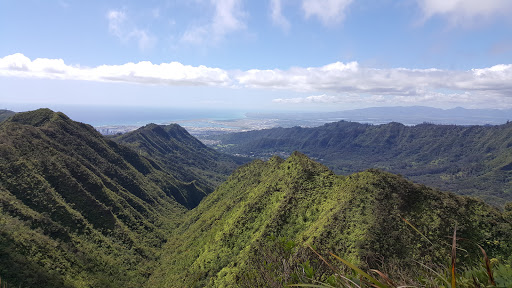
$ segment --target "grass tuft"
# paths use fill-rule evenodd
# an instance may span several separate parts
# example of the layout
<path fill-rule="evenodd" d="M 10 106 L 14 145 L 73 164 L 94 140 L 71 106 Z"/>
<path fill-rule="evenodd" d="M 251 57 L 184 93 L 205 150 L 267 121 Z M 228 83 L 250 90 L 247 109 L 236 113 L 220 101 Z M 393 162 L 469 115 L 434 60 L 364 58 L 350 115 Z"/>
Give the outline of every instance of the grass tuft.
<path fill-rule="evenodd" d="M 489 282 L 494 286 L 496 286 L 496 285 L 491 268 L 490 261 L 484 249 L 479 245 L 478 245 L 484 257 L 485 267 L 486 265 L 486 271 L 489 278 Z"/>
<path fill-rule="evenodd" d="M 457 225 L 455 224 L 452 243 L 451 258 L 451 277 L 452 275 L 451 282 L 451 286 L 452 288 L 456 288 L 456 270 L 455 272 L 456 264 L 456 237 Z"/>

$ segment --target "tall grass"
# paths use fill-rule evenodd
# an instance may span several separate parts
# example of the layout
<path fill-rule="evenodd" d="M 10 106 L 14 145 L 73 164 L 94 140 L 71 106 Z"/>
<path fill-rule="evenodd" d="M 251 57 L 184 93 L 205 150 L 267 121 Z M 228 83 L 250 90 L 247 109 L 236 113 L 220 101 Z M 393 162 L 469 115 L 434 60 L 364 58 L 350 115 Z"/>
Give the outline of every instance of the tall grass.
<path fill-rule="evenodd" d="M 329 253 L 333 258 L 349 268 L 355 273 L 356 277 L 349 275 L 343 275 L 335 264 L 329 262 L 310 245 L 306 243 L 306 246 L 318 256 L 320 260 L 326 264 L 331 269 L 338 280 L 336 285 L 321 282 L 311 279 L 314 284 L 292 284 L 287 286 L 292 287 L 335 287 L 358 288 L 368 287 L 389 288 L 416 287 L 429 287 L 458 288 L 474 287 L 478 288 L 483 287 L 512 287 L 512 268 L 508 265 L 496 265 L 493 272 L 493 266 L 485 251 L 480 245 L 476 244 L 479 248 L 482 254 L 482 265 L 476 265 L 469 267 L 457 267 L 457 226 L 456 224 L 453 231 L 450 258 L 450 264 L 441 269 L 429 267 L 421 263 L 418 264 L 425 269 L 421 273 L 428 277 L 424 277 L 428 281 L 418 281 L 414 279 L 410 279 L 410 283 L 405 283 L 399 285 L 383 272 L 375 269 L 370 269 L 366 272 L 361 269 L 352 263 L 332 253 Z M 433 245 L 433 243 L 406 219 L 401 218 L 420 235 Z M 500 279 L 499 283 L 495 280 L 497 274 Z"/>
<path fill-rule="evenodd" d="M 0 288 L 8 288 L 12 287 L 12 286 L 8 284 L 4 279 L 3 281 L 0 275 Z"/>

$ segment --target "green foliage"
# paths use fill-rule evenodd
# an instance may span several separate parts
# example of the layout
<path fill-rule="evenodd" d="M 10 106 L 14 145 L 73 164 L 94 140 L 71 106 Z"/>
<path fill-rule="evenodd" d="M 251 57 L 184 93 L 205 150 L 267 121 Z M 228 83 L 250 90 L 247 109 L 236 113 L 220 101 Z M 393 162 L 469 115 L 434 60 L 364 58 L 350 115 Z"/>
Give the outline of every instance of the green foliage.
<path fill-rule="evenodd" d="M 409 182 L 398 176 L 377 170 L 370 170 L 345 177 L 335 175 L 324 166 L 312 161 L 302 154 L 294 153 L 286 161 L 274 156 L 267 163 L 258 160 L 237 170 L 233 175 L 197 207 L 189 212 L 177 232 L 167 243 L 160 265 L 148 282 L 148 286 L 184 287 L 229 287 L 233 286 L 258 287 L 277 287 L 310 279 L 314 275 L 314 281 L 332 281 L 332 271 L 323 261 L 311 261 L 317 258 L 303 243 L 314 245 L 323 255 L 330 251 L 363 269 L 374 268 L 392 276 L 417 278 L 419 263 L 444 263 L 451 248 L 450 237 L 454 224 L 458 222 L 457 236 L 467 240 L 459 242 L 461 251 L 458 259 L 463 263 L 474 263 L 479 260 L 473 252 L 477 247 L 472 243 L 480 243 L 492 257 L 504 258 L 511 253 L 512 226 L 499 211 L 479 200 L 441 192 Z M 403 221 L 402 217 L 415 225 L 428 241 Z"/>
<path fill-rule="evenodd" d="M 304 273 L 307 278 L 314 278 L 315 274 L 314 268 L 310 265 L 309 260 L 299 265 L 303 268 Z"/>
<path fill-rule="evenodd" d="M 464 126 L 424 124 L 413 126 L 407 126 L 397 123 L 378 125 L 361 124 L 353 122 L 340 121 L 313 128 L 278 128 L 212 136 L 217 140 L 221 140 L 221 145 L 217 147 L 219 151 L 262 158 L 266 158 L 270 155 L 288 155 L 295 150 L 300 151 L 328 166 L 336 172 L 346 175 L 372 168 L 377 168 L 403 175 L 416 182 L 464 195 L 477 196 L 489 203 L 502 207 L 505 200 L 512 202 L 512 123 L 495 126 Z"/>
<path fill-rule="evenodd" d="M 359 268 L 355 265 L 331 253 L 334 258 L 353 270 L 359 277 L 359 281 L 351 275 L 343 273 L 334 263 L 329 263 L 311 247 L 310 248 L 315 254 L 330 267 L 333 273 L 327 280 L 321 281 L 313 279 L 312 273 L 306 273 L 311 276 L 306 279 L 320 284 L 316 285 L 302 283 L 287 285 L 291 287 L 369 287 L 380 287 L 384 288 L 391 287 L 471 287 L 512 287 L 512 269 L 510 265 L 496 264 L 498 259 L 493 259 L 490 262 L 485 252 L 480 246 L 483 256 L 483 265 L 477 262 L 470 265 L 465 265 L 461 268 L 456 269 L 455 261 L 456 257 L 452 250 L 452 263 L 443 268 L 443 265 L 430 267 L 426 265 L 422 264 L 421 271 L 417 278 L 413 278 L 407 277 L 394 281 L 384 273 L 378 270 L 370 269 L 367 273 Z M 456 229 L 455 227 L 453 241 L 453 250 L 456 246 Z M 369 274 L 374 274 L 379 280 Z M 313 271 L 308 266 L 308 271 Z"/>
<path fill-rule="evenodd" d="M 258 160 L 241 167 L 195 208 L 189 211 L 242 160 L 223 156 L 207 148 L 178 126 L 149 125 L 119 141 L 129 146 L 104 138 L 90 126 L 72 121 L 61 113 L 42 109 L 26 113 L 18 113 L 0 124 L 0 274 L 2 283 L 24 287 L 281 287 L 292 284 L 340 286 L 349 283 L 362 286 L 365 282 L 347 266 L 338 268 L 345 278 L 338 278 L 329 263 L 335 263 L 336 257 L 317 258 L 332 252 L 365 272 L 374 267 L 394 279 L 419 279 L 415 282 L 443 284 L 445 273 L 429 274 L 421 271 L 422 265 L 435 268 L 434 263 L 445 263 L 449 254 L 451 229 L 457 222 L 458 249 L 457 254 L 458 280 L 464 286 L 467 272 L 483 283 L 485 274 L 479 269 L 478 244 L 500 263 L 493 266 L 496 283 L 508 283 L 512 251 L 512 206 L 507 204 L 503 213 L 476 199 L 441 192 L 409 182 L 399 176 L 373 169 L 347 176 L 337 176 L 326 167 L 297 152 L 286 160 L 274 156 L 266 162 Z M 398 136 L 404 127 L 393 125 L 388 132 Z M 356 124 L 353 133 L 364 133 Z"/>
<path fill-rule="evenodd" d="M 195 207 L 206 194 L 210 193 L 221 183 L 226 180 L 228 175 L 232 173 L 239 165 L 246 163 L 248 159 L 220 153 L 213 149 L 209 148 L 192 136 L 183 128 L 177 124 L 163 125 L 150 124 L 136 130 L 117 137 L 113 138 L 116 142 L 126 144 L 140 154 L 149 156 L 157 163 L 153 164 L 164 168 L 179 180 L 186 182 L 193 182 L 206 193 L 191 195 L 190 205 L 185 205 L 190 208 Z"/>
<path fill-rule="evenodd" d="M 26 287 L 139 287 L 146 281 L 154 267 L 160 248 L 185 212 L 186 208 L 178 203 L 188 204 L 189 194 L 204 193 L 193 184 L 178 181 L 170 174 L 128 148 L 106 139 L 88 125 L 72 121 L 63 114 L 46 109 L 17 114 L 0 124 L 0 276 L 11 285 Z"/>
<path fill-rule="evenodd" d="M 9 110 L 1 109 L 0 110 L 0 122 L 1 122 L 7 119 L 15 114 L 15 112 Z"/>

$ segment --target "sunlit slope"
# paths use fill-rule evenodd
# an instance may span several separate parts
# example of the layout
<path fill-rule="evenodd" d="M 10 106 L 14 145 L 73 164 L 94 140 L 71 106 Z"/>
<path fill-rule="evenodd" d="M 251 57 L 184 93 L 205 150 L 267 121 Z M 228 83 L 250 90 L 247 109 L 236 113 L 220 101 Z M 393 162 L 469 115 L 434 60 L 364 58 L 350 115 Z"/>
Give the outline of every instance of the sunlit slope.
<path fill-rule="evenodd" d="M 0 277 L 12 285 L 24 287 L 140 287 L 149 275 L 159 247 L 166 241 L 169 233 L 186 210 L 191 195 L 205 193 L 192 184 L 179 181 L 157 164 L 126 147 L 106 139 L 90 126 L 73 121 L 61 113 L 56 113 L 48 109 L 40 109 L 35 111 L 17 114 L 0 125 L 0 224 Z"/>
<path fill-rule="evenodd" d="M 278 128 L 217 136 L 224 144 L 218 148 L 222 152 L 252 155 L 259 157 L 280 153 L 288 154 L 296 150 L 302 152 L 326 165 L 338 173 L 348 174 L 371 168 L 379 168 L 394 173 L 399 173 L 417 182 L 459 194 L 477 196 L 492 204 L 502 206 L 503 200 L 512 202 L 512 123 L 494 126 L 464 126 L 424 124 L 413 126 L 407 126 L 397 123 L 392 123 L 381 125 L 371 125 L 342 121 L 311 128 Z"/>
<path fill-rule="evenodd" d="M 16 113 L 14 112 L 9 110 L 1 109 L 0 110 L 0 122 L 1 122 L 9 118 L 10 117 Z"/>
<path fill-rule="evenodd" d="M 329 250 L 364 267 L 379 268 L 387 272 L 397 265 L 404 275 L 413 275 L 416 261 L 445 260 L 444 243 L 449 243 L 456 222 L 459 237 L 469 239 L 460 246 L 473 252 L 479 248 L 472 243 L 480 243 L 493 257 L 510 255 L 511 244 L 512 230 L 511 224 L 496 210 L 479 200 L 442 192 L 409 182 L 398 176 L 376 170 L 371 170 L 347 176 L 337 176 L 324 166 L 313 161 L 299 153 L 294 153 L 286 161 L 274 156 L 267 162 L 257 160 L 240 168 L 214 192 L 204 199 L 199 206 L 189 212 L 185 221 L 166 245 L 158 270 L 151 277 L 147 287 L 268 287 L 271 282 L 284 283 L 286 271 L 297 267 L 309 260 L 318 259 L 304 244 L 309 242 L 325 255 Z M 440 245 L 432 245 L 407 225 L 401 217 L 411 222 L 431 240 Z M 470 253 L 460 258 L 478 257 L 479 253 Z M 311 265 L 323 265 L 318 260 Z"/>
<path fill-rule="evenodd" d="M 206 193 L 210 193 L 221 183 L 226 180 L 228 175 L 232 173 L 238 166 L 248 161 L 247 159 L 220 153 L 213 149 L 206 146 L 197 139 L 191 135 L 183 128 L 177 124 L 163 125 L 150 124 L 136 130 L 114 138 L 114 140 L 127 145 L 143 155 L 147 155 L 158 162 L 180 180 L 188 182 L 195 181 L 196 185 L 202 188 Z M 207 194 L 197 195 L 194 203 L 197 204 Z"/>

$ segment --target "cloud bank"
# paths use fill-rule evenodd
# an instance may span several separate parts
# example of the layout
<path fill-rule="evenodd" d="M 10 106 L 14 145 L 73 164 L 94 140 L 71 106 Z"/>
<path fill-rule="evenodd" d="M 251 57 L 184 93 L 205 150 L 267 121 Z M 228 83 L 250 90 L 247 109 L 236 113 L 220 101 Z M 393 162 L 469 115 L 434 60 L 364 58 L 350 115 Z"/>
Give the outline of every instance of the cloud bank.
<path fill-rule="evenodd" d="M 345 11 L 352 2 L 352 0 L 302 0 L 302 8 L 305 14 L 306 19 L 314 16 L 318 18 L 325 25 L 329 25 L 336 24 L 343 21 L 345 17 Z"/>
<path fill-rule="evenodd" d="M 288 31 L 290 28 L 290 23 L 282 13 L 282 5 L 281 0 L 270 0 L 270 6 L 271 18 L 274 24 L 281 27 L 284 31 Z"/>
<path fill-rule="evenodd" d="M 417 0 L 419 6 L 422 10 L 424 15 L 424 20 L 426 20 L 437 15 L 445 18 L 453 24 L 456 25 L 471 25 L 483 19 L 492 19 L 493 17 L 502 16 L 508 17 L 512 12 L 512 1 L 508 0 Z"/>
<path fill-rule="evenodd" d="M 214 7 L 214 15 L 209 21 L 209 23 L 202 26 L 194 26 L 185 31 L 181 39 L 183 42 L 195 44 L 204 44 L 202 43 L 214 44 L 222 40 L 227 35 L 234 32 L 245 29 L 246 25 L 244 19 L 247 12 L 242 9 L 242 0 L 218 0 L 216 1 L 212 0 L 211 3 Z"/>
<path fill-rule="evenodd" d="M 126 13 L 122 10 L 112 10 L 107 13 L 106 17 L 108 21 L 109 25 L 109 32 L 124 42 L 127 42 L 133 39 L 137 42 L 140 50 L 146 50 L 152 48 L 156 42 L 156 38 L 147 31 L 136 27 L 130 27 Z"/>
<path fill-rule="evenodd" d="M 203 66 L 190 66 L 176 62 L 157 64 L 145 61 L 120 65 L 104 65 L 92 68 L 68 65 L 61 59 L 53 59 L 39 58 L 32 60 L 20 53 L 0 58 L 0 76 L 13 77 L 112 82 L 176 86 L 206 86 L 229 87 L 243 89 L 261 89 L 290 91 L 300 93 L 310 93 L 315 95 L 301 98 L 275 99 L 274 103 L 291 104 L 311 104 L 371 102 L 415 104 L 433 102 L 475 106 L 481 105 L 498 108 L 512 107 L 512 64 L 501 64 L 486 68 L 461 71 L 433 69 L 413 69 L 401 68 L 379 69 L 360 66 L 357 62 L 342 63 L 338 62 L 319 67 L 296 67 L 285 70 L 276 69 L 268 70 L 255 69 L 244 71 L 231 71 Z"/>
<path fill-rule="evenodd" d="M 22 54 L 19 53 L 0 58 L 0 76 L 8 76 L 30 78 L 61 79 L 62 80 L 78 80 L 108 82 L 119 82 L 143 84 L 165 85 L 178 86 L 227 86 L 231 81 L 227 72 L 221 69 L 202 66 L 197 67 L 186 65 L 176 62 L 156 64 L 146 61 L 135 63 L 128 63 L 121 65 L 102 65 L 94 68 L 66 65 L 62 59 L 54 59 L 38 58 L 32 61 L 27 57 Z"/>

